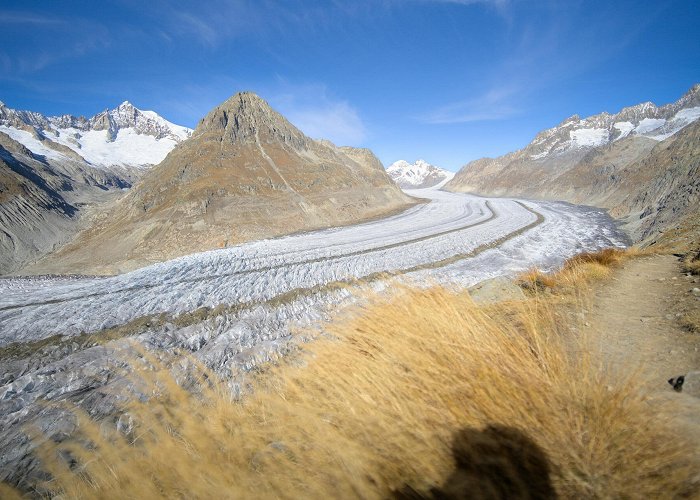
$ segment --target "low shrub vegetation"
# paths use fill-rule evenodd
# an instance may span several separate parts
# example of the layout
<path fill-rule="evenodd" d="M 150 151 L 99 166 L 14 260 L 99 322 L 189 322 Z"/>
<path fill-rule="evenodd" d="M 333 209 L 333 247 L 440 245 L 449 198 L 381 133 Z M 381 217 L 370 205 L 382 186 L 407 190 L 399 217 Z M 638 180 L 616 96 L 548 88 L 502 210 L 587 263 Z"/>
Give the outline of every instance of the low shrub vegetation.
<path fill-rule="evenodd" d="M 520 276 L 517 281 L 524 289 L 534 293 L 545 291 L 563 294 L 579 292 L 591 282 L 609 277 L 614 268 L 628 259 L 645 255 L 645 251 L 633 247 L 625 249 L 610 248 L 595 252 L 587 252 L 576 255 L 566 261 L 560 270 L 552 273 L 545 273 L 538 269 L 533 269 Z"/>
<path fill-rule="evenodd" d="M 699 251 L 691 252 L 687 253 L 682 260 L 682 265 L 684 272 L 690 273 L 694 275 L 700 275 L 700 249 Z"/>

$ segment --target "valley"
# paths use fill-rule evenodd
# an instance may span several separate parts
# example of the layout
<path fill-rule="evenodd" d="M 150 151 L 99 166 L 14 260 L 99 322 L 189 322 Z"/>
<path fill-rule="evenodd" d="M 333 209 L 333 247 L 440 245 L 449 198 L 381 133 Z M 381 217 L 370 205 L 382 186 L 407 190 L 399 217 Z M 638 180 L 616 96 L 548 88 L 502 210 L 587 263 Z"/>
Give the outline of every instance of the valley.
<path fill-rule="evenodd" d="M 0 14 L 0 499 L 366 499 L 370 500 L 700 498 L 700 82 L 700 4 L 697 0 L 556 2 L 506 0 L 109 2 L 6 0 Z"/>
<path fill-rule="evenodd" d="M 71 403 L 99 421 L 114 418 L 125 403 L 141 396 L 125 360 L 149 355 L 166 363 L 177 352 L 180 365 L 199 364 L 226 384 L 226 392 L 238 397 L 246 394 L 252 376 L 305 343 L 324 335 L 327 322 L 377 297 L 388 298 L 407 287 L 422 290 L 436 285 L 457 290 L 484 287 L 498 302 L 502 285 L 523 299 L 523 291 L 510 282 L 534 269 L 556 272 L 577 254 L 630 245 L 658 234 L 696 211 L 697 86 L 677 103 L 660 108 L 642 105 L 622 111 L 639 125 L 622 129 L 610 114 L 579 121 L 577 117 L 539 135 L 528 148 L 501 158 L 473 161 L 456 175 L 424 161 L 397 161 L 385 170 L 371 150 L 337 146 L 329 141 L 310 139 L 253 92 L 238 92 L 208 113 L 192 132 L 127 103 L 91 118 L 51 117 L 1 107 L 0 164 L 5 180 L 4 225 L 5 270 L 14 274 L 0 278 L 0 447 L 13 452 L 0 456 L 0 480 L 32 488 L 42 473 L 34 441 L 22 430 L 28 425 L 38 426 L 46 436 L 71 435 L 75 430 L 73 409 L 51 403 Z M 585 128 L 594 123 L 618 131 L 607 137 L 603 128 Z M 654 173 L 649 165 L 664 166 Z"/>

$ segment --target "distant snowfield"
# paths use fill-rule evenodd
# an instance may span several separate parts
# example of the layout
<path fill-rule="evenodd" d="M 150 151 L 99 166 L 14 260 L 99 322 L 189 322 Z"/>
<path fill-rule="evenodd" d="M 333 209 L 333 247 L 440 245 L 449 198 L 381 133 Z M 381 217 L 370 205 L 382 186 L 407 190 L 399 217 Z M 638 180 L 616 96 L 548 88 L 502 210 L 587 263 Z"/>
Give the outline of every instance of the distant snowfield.
<path fill-rule="evenodd" d="M 19 341 L 31 341 L 58 334 L 70 336 L 121 325 L 138 318 L 163 313 L 175 315 L 204 307 L 241 305 L 250 312 L 268 305 L 271 300 L 293 291 L 306 291 L 304 305 L 280 304 L 276 313 L 286 322 L 318 314 L 317 308 L 327 305 L 323 290 L 328 283 L 357 280 L 387 272 L 407 281 L 468 285 L 499 275 L 512 275 L 534 266 L 553 268 L 575 253 L 624 244 L 625 239 L 608 216 L 598 210 L 561 203 L 489 198 L 424 189 L 406 192 L 430 200 L 393 217 L 363 224 L 253 242 L 230 248 L 191 255 L 114 277 L 86 279 L 0 279 L 0 346 Z M 224 335 L 229 339 L 235 321 L 245 321 L 243 313 L 227 327 L 216 326 L 215 336 Z"/>
<path fill-rule="evenodd" d="M 37 113 L 14 110 L 4 107 L 0 101 L 0 108 L 9 118 L 0 123 L 0 130 L 22 144 L 35 154 L 40 155 L 52 160 L 66 160 L 65 149 L 52 143 L 68 148 L 79 155 L 95 168 L 124 167 L 136 167 L 145 168 L 160 163 L 177 144 L 189 138 L 193 131 L 186 127 L 180 126 L 166 120 L 153 111 L 143 111 L 135 107 L 126 100 L 118 107 L 98 114 L 88 120 L 69 116 L 47 117 Z M 104 129 L 107 123 L 109 130 Z M 20 122 L 19 129 L 16 122 Z"/>
<path fill-rule="evenodd" d="M 606 143 L 608 138 L 608 129 L 584 128 L 581 129 L 573 130 L 570 133 L 571 141 L 578 146 L 595 147 Z"/>
<path fill-rule="evenodd" d="M 153 136 L 137 133 L 134 129 L 127 128 L 119 130 L 114 141 L 108 141 L 107 131 L 92 131 L 82 132 L 76 129 L 62 129 L 58 136 L 46 135 L 52 140 L 69 147 L 94 166 L 139 166 L 154 165 L 160 163 L 177 144 L 175 140 L 167 138 L 157 139 Z"/>
<path fill-rule="evenodd" d="M 104 130 L 94 131 L 82 131 L 68 127 L 67 129 L 55 130 L 46 133 L 46 137 L 52 141 L 68 147 L 81 156 L 93 166 L 98 168 L 112 166 L 148 166 L 160 163 L 177 144 L 175 140 L 168 138 L 157 139 L 151 135 L 141 134 L 129 128 L 119 130 L 116 137 L 113 141 L 108 141 L 108 132 Z M 66 160 L 65 155 L 36 139 L 29 132 L 11 127 L 0 125 L 0 130 L 35 153 L 56 160 Z"/>

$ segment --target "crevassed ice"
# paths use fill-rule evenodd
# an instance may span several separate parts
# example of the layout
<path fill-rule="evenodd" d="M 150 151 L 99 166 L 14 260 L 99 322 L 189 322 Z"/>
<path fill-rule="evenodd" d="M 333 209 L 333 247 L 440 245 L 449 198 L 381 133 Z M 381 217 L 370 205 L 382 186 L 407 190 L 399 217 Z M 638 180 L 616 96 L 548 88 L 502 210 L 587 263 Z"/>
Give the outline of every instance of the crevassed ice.
<path fill-rule="evenodd" d="M 465 263 L 466 280 L 494 273 L 506 273 L 515 266 L 528 266 L 540 261 L 558 262 L 578 251 L 590 250 L 623 242 L 612 221 L 594 210 L 561 203 L 527 202 L 528 206 L 544 215 L 544 222 L 535 228 L 518 234 L 536 220 L 536 215 L 513 199 L 488 198 L 429 190 L 407 191 L 432 201 L 386 219 L 358 225 L 247 243 L 236 247 L 190 255 L 111 278 L 66 280 L 0 280 L 0 346 L 15 341 L 33 340 L 56 334 L 73 335 L 123 324 L 136 318 L 164 312 L 176 314 L 207 306 L 265 301 L 297 289 L 310 289 L 333 281 L 365 277 L 378 272 L 405 271 L 428 266 L 454 256 L 465 256 L 464 262 L 477 258 L 479 273 Z M 491 261 L 469 256 L 475 249 L 490 245 L 498 249 L 517 235 L 519 243 L 511 252 Z"/>

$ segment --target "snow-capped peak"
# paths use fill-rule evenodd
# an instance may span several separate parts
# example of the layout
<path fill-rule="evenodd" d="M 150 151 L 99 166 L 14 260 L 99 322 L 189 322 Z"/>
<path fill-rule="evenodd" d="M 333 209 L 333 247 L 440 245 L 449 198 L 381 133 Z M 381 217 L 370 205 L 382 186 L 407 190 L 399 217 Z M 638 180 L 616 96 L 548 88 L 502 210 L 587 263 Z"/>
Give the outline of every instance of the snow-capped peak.
<path fill-rule="evenodd" d="M 389 176 L 403 189 L 410 189 L 434 187 L 439 187 L 452 178 L 456 174 L 430 164 L 424 160 L 420 159 L 412 164 L 404 160 L 399 160 L 390 165 L 386 170 Z"/>
<path fill-rule="evenodd" d="M 87 162 L 96 167 L 123 166 L 133 166 L 144 167 L 160 163 L 171 150 L 180 142 L 190 137 L 192 133 L 191 129 L 171 123 L 152 111 L 143 111 L 137 108 L 129 101 L 125 100 L 116 108 L 103 111 L 88 119 L 71 115 L 53 116 L 48 117 L 36 112 L 14 110 L 0 104 L 0 129 L 22 144 L 35 154 L 54 159 L 65 159 L 66 147 L 73 151 L 77 155 L 69 155 L 74 160 L 81 157 Z"/>
<path fill-rule="evenodd" d="M 605 112 L 582 119 L 577 114 L 569 117 L 553 128 L 540 132 L 525 150 L 525 155 L 534 160 L 544 160 L 548 157 L 588 150 L 630 136 L 640 136 L 660 141 L 669 137 L 700 118 L 700 86 L 694 85 L 679 101 L 659 107 L 648 101 L 624 108 L 615 114 Z"/>

